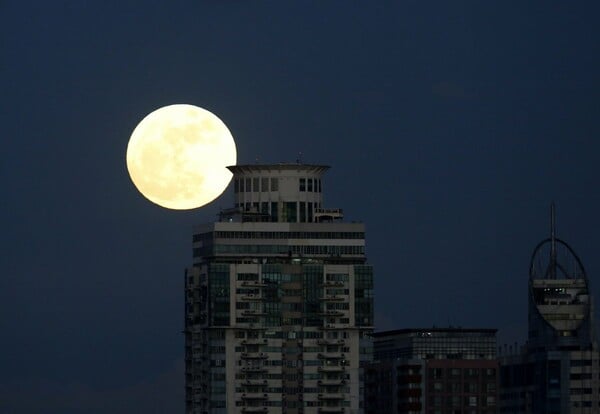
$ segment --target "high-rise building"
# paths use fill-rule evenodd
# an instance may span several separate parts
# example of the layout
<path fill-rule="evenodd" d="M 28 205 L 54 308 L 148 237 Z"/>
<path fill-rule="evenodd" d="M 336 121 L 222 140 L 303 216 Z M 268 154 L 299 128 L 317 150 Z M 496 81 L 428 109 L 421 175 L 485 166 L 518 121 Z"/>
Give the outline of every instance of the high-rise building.
<path fill-rule="evenodd" d="M 533 252 L 530 265 L 528 289 L 529 308 L 528 317 L 528 340 L 520 353 L 501 357 L 501 392 L 500 397 L 501 413 L 537 413 L 541 414 L 600 413 L 599 396 L 599 353 L 594 331 L 593 309 L 587 276 L 581 261 L 569 245 L 555 236 L 554 225 L 554 211 L 552 211 L 552 225 L 551 236 L 538 244 Z"/>
<path fill-rule="evenodd" d="M 496 329 L 433 328 L 404 329 L 374 333 L 374 361 L 367 365 L 366 406 L 366 414 L 392 413 L 413 414 L 497 414 L 498 378 L 498 362 L 496 358 Z"/>
<path fill-rule="evenodd" d="M 188 413 L 363 413 L 363 364 L 371 358 L 371 336 L 373 325 L 373 271 L 365 257 L 365 228 L 363 223 L 344 222 L 342 209 L 324 209 L 322 178 L 328 167 L 319 165 L 290 164 L 232 166 L 235 202 L 233 208 L 222 211 L 217 222 L 195 228 L 193 236 L 193 266 L 186 270 L 185 283 L 186 300 L 185 317 L 186 351 L 186 405 Z"/>

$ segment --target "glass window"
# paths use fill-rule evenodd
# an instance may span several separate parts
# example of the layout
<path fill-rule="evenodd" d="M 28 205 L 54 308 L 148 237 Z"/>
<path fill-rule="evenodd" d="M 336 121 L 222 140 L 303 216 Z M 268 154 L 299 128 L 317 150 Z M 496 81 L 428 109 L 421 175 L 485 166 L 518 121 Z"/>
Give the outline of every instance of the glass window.
<path fill-rule="evenodd" d="M 263 177 L 261 180 L 261 191 L 264 192 L 268 192 L 269 190 L 269 180 L 267 177 Z"/>
<path fill-rule="evenodd" d="M 260 191 L 259 186 L 259 179 L 260 178 L 256 177 L 254 178 L 253 179 L 253 190 L 254 192 L 258 192 Z"/>
<path fill-rule="evenodd" d="M 300 222 L 306 222 L 306 203 L 304 202 L 299 202 L 299 210 Z"/>
<path fill-rule="evenodd" d="M 451 407 L 460 407 L 461 405 L 461 398 L 458 396 L 448 396 L 447 399 L 447 405 Z"/>
<path fill-rule="evenodd" d="M 465 376 L 472 377 L 477 377 L 478 375 L 478 370 L 474 368 L 469 368 L 465 370 Z"/>
<path fill-rule="evenodd" d="M 276 222 L 278 221 L 278 203 L 276 202 L 271 202 L 271 221 Z"/>
<path fill-rule="evenodd" d="M 286 202 L 285 205 L 285 221 L 288 222 L 297 222 L 297 203 L 295 202 Z"/>
<path fill-rule="evenodd" d="M 313 180 L 314 179 L 310 178 L 308 180 L 308 191 L 311 192 L 313 191 Z"/>
<path fill-rule="evenodd" d="M 237 280 L 244 281 L 257 281 L 258 279 L 258 274 L 252 273 L 238 273 L 237 276 Z"/>
<path fill-rule="evenodd" d="M 250 179 L 249 177 L 245 179 L 246 183 L 245 184 L 245 191 L 247 192 L 251 192 L 251 177 Z"/>
<path fill-rule="evenodd" d="M 430 368 L 429 371 L 429 376 L 432 378 L 438 379 L 443 377 L 443 370 L 440 368 Z"/>
<path fill-rule="evenodd" d="M 442 397 L 440 396 L 433 396 L 435 397 L 430 397 L 430 401 L 429 401 L 431 406 L 438 407 L 442 405 Z"/>
<path fill-rule="evenodd" d="M 449 393 L 457 394 L 461 392 L 461 386 L 460 382 L 448 382 L 447 385 L 447 389 Z"/>
<path fill-rule="evenodd" d="M 443 383 L 441 382 L 433 382 L 435 383 L 431 383 L 431 390 L 440 392 L 443 391 Z"/>
<path fill-rule="evenodd" d="M 302 192 L 306 191 L 306 179 L 304 178 L 300 178 L 299 181 L 299 191 Z M 309 180 L 310 182 L 310 179 Z"/>
<path fill-rule="evenodd" d="M 461 369 L 459 368 L 453 368 L 449 369 L 449 375 L 455 377 L 460 377 L 461 373 Z"/>
<path fill-rule="evenodd" d="M 465 382 L 464 385 L 464 391 L 467 393 L 476 393 L 477 391 L 477 383 L 475 382 Z"/>
<path fill-rule="evenodd" d="M 271 191 L 278 191 L 278 178 L 271 178 Z"/>

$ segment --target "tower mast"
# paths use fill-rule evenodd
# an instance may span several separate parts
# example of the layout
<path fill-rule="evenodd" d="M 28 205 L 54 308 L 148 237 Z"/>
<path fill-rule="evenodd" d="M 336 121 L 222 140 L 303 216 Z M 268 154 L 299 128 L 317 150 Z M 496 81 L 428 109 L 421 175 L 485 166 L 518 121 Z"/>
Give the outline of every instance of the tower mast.
<path fill-rule="evenodd" d="M 555 205 L 553 201 L 551 204 L 551 244 L 550 271 L 550 279 L 556 279 L 556 272 L 557 258 L 556 245 L 555 222 Z"/>

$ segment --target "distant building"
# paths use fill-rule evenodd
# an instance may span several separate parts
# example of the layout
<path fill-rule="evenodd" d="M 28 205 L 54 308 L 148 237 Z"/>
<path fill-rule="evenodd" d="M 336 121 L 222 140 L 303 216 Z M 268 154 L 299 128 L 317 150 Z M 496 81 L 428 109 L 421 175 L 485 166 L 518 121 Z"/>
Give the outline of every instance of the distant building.
<path fill-rule="evenodd" d="M 363 413 L 364 363 L 372 357 L 373 301 L 373 269 L 365 259 L 365 224 L 344 222 L 342 209 L 324 209 L 322 178 L 327 166 L 296 164 L 229 166 L 233 174 L 235 201 L 233 208 L 221 212 L 218 222 L 197 227 L 193 236 L 193 266 L 187 270 L 185 281 L 186 304 L 185 317 L 186 351 L 186 412 L 199 414 L 240 413 Z"/>
<path fill-rule="evenodd" d="M 599 385 L 599 353 L 594 331 L 593 309 L 587 276 L 581 261 L 567 243 L 555 237 L 553 224 L 550 238 L 543 240 L 534 250 L 531 260 L 528 285 L 529 315 L 528 341 L 519 354 L 501 357 L 501 390 L 500 399 L 501 413 L 519 414 L 524 413 L 555 414 L 582 413 L 600 413 L 598 389 Z"/>
<path fill-rule="evenodd" d="M 367 367 L 366 412 L 370 414 L 386 413 L 487 414 L 497 413 L 498 371 L 496 333 L 495 329 L 427 328 L 425 329 L 405 329 L 374 333 L 374 361 Z"/>

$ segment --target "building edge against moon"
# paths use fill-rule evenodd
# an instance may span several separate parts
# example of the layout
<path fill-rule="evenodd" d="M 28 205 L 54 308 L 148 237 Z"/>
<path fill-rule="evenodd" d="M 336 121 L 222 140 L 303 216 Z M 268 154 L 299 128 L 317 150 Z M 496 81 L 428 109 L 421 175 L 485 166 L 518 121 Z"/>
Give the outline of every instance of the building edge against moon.
<path fill-rule="evenodd" d="M 329 166 L 297 164 L 236 165 L 228 168 L 234 173 L 234 206 L 220 212 L 218 221 L 195 227 L 193 237 L 193 264 L 185 272 L 185 308 L 186 412 L 191 414 L 260 413 L 314 414 L 323 413 L 364 413 L 364 364 L 371 359 L 373 320 L 373 270 L 365 255 L 365 224 L 345 221 L 342 209 L 323 207 L 323 176 Z"/>

